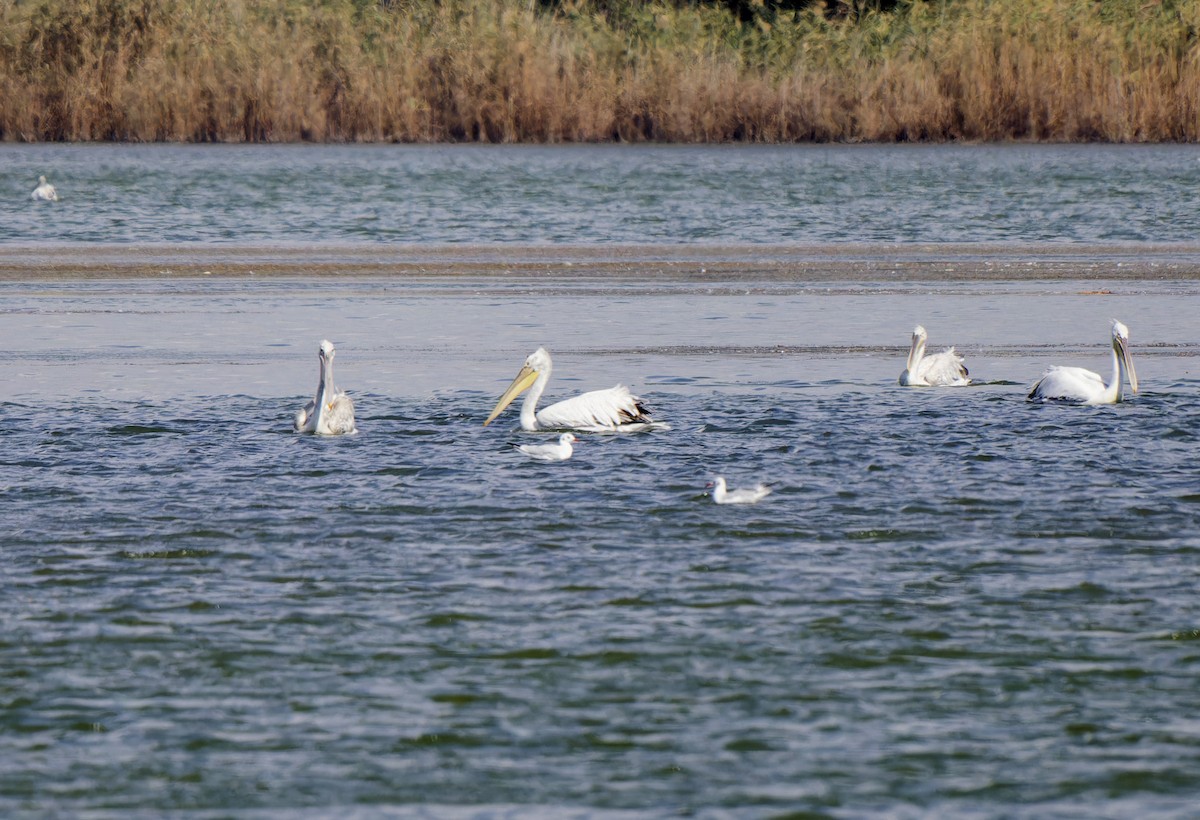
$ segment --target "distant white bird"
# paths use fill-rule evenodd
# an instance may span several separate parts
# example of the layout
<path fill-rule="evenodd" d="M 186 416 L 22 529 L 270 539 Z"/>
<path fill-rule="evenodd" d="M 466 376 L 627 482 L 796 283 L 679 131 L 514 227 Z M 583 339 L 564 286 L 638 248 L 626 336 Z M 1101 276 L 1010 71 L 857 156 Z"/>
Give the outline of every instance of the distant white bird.
<path fill-rule="evenodd" d="M 919 325 L 913 330 L 911 346 L 905 369 L 899 377 L 899 384 L 903 386 L 964 386 L 970 383 L 968 370 L 964 365 L 964 358 L 956 353 L 953 346 L 940 353 L 925 356 L 927 337 L 926 329 Z"/>
<path fill-rule="evenodd" d="M 1114 319 L 1111 327 L 1112 375 L 1107 386 L 1099 375 L 1083 368 L 1056 366 L 1049 368 L 1031 389 L 1027 400 L 1042 402 L 1054 401 L 1087 405 L 1108 404 L 1121 402 L 1123 383 L 1127 377 L 1133 394 L 1138 392 L 1138 381 L 1129 350 L 1129 331 L 1125 325 Z"/>
<path fill-rule="evenodd" d="M 47 182 L 47 178 L 43 175 L 39 177 L 39 184 L 33 191 L 30 198 L 37 201 L 58 201 L 58 196 L 55 187 Z"/>
<path fill-rule="evenodd" d="M 550 462 L 569 460 L 573 453 L 573 445 L 577 440 L 574 434 L 567 432 L 560 435 L 557 443 L 538 445 L 527 444 L 517 446 L 520 451 L 535 460 Z"/>
<path fill-rule="evenodd" d="M 539 348 L 527 358 L 519 373 L 498 401 L 483 426 L 489 425 L 521 392 L 531 389 L 521 406 L 520 421 L 522 429 L 529 431 L 544 429 L 570 429 L 594 432 L 631 432 L 650 429 L 671 429 L 664 423 L 653 421 L 638 397 L 631 394 L 627 387 L 620 385 L 608 389 L 591 391 L 539 410 L 535 410 L 552 371 L 551 356 L 544 348 Z"/>
<path fill-rule="evenodd" d="M 294 426 L 296 431 L 324 435 L 338 435 L 356 432 L 353 402 L 345 392 L 337 390 L 333 381 L 333 360 L 336 352 L 333 344 L 326 339 L 320 343 L 318 356 L 320 366 L 318 387 L 315 397 L 295 415 Z"/>
<path fill-rule="evenodd" d="M 719 476 L 709 485 L 713 487 L 712 498 L 716 504 L 753 504 L 765 497 L 772 491 L 761 483 L 750 489 L 741 489 L 727 490 L 725 478 Z"/>

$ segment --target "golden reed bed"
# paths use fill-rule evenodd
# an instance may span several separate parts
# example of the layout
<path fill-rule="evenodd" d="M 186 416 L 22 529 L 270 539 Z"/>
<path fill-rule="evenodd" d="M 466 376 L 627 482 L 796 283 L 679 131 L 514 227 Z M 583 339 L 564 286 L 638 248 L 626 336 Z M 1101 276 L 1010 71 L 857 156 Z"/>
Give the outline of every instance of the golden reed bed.
<path fill-rule="evenodd" d="M 887 11 L 852 13 L 862 2 L 783 13 L 750 0 L 756 15 L 742 23 L 722 6 L 690 3 L 494 0 L 9 0 L 0 3 L 0 139 L 11 141 L 468 141 L 513 142 L 614 141 L 720 142 L 1016 140 L 1137 142 L 1194 141 L 1200 137 L 1200 1 L 1186 0 L 916 0 Z"/>

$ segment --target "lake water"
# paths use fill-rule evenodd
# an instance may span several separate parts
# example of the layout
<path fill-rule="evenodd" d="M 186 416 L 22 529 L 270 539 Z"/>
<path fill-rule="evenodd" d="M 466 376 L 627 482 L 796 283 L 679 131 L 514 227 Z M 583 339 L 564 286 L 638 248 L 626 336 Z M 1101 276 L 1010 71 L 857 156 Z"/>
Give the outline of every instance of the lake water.
<path fill-rule="evenodd" d="M 1188 817 L 1200 799 L 1200 604 L 1200 358 L 1199 149 L 1188 147 L 957 147 L 641 148 L 0 146 L 0 340 L 7 354 L 0 436 L 0 815 L 60 817 L 770 817 Z M 486 429 L 481 423 L 525 356 L 541 344 L 556 355 L 548 399 L 624 381 L 673 429 L 629 436 L 585 435 L 566 463 L 531 463 L 513 445 L 548 438 L 518 431 L 514 408 Z M 1110 318 L 1128 324 L 1142 391 L 1107 408 L 1031 406 L 1027 386 L 1051 363 L 1083 365 L 1107 375 Z M 291 415 L 314 392 L 320 339 L 338 344 L 337 380 L 356 400 L 360 433 L 330 440 L 292 434 Z M 911 329 L 927 326 L 932 349 L 957 344 L 978 383 L 945 391 L 897 387 Z M 774 492 L 755 507 L 715 506 L 704 485 L 718 474 L 737 487 L 765 481 Z M 37 205 L 26 200 L 41 172 L 58 184 L 61 202 Z"/>
<path fill-rule="evenodd" d="M 1194 242 L 1200 235 L 1200 211 L 1194 204 L 1200 181 L 1200 150 L 1195 146 L 986 146 L 636 147 L 326 146 L 248 147 L 240 146 L 0 145 L 3 180 L 0 201 L 0 242 L 288 242 L 611 244 L 882 242 Z M 41 173 L 58 186 L 60 198 L 51 219 L 26 201 Z"/>

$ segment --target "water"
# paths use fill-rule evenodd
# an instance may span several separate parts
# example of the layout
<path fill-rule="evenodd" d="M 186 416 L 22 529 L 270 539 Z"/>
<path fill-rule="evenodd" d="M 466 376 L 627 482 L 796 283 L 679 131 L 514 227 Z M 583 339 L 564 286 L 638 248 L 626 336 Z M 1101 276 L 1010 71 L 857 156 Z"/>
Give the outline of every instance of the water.
<path fill-rule="evenodd" d="M 1200 212 L 1193 206 L 1200 183 L 1200 148 L 1193 146 L 1006 146 L 629 147 L 625 146 L 506 147 L 316 146 L 0 146 L 0 242 L 311 242 L 444 243 L 515 242 L 537 244 L 908 242 L 1193 242 L 1200 234 Z M 61 199 L 50 218 L 26 199 L 43 172 L 57 185 Z"/>
<path fill-rule="evenodd" d="M 1183 187 L 1193 149 L 944 148 L 680 149 L 124 148 L 0 147 L 7 168 L 72 167 L 59 185 L 94 192 L 103 173 L 145 180 L 147 205 L 101 201 L 36 208 L 13 199 L 0 226 L 0 337 L 7 355 L 0 429 L 0 815 L 106 817 L 645 816 L 1188 817 L 1199 796 L 1197 573 L 1200 277 Z M 541 343 L 556 354 L 550 397 L 626 381 L 673 430 L 628 436 L 584 436 L 570 462 L 540 465 L 520 457 L 514 409 L 486 429 L 480 424 L 526 354 Z M 834 188 L 839 162 L 887 170 L 850 181 L 861 197 L 919 204 L 891 221 L 799 217 L 751 185 L 734 192 L 727 169 L 811 164 L 805 186 Z M 1108 318 L 1129 324 L 1142 392 L 1116 407 L 1041 407 L 1023 401 L 1028 384 L 1051 362 L 1107 370 Z M 291 434 L 290 418 L 315 387 L 317 341 L 338 343 L 337 378 L 357 400 L 360 434 L 328 440 Z M 897 388 L 909 331 L 920 320 L 934 348 L 958 344 L 979 383 L 954 391 Z M 366 225 L 333 181 L 350 165 L 366 178 L 429 160 L 429 179 Z M 719 473 L 737 487 L 765 480 L 775 492 L 756 507 L 714 506 L 704 484 Z M 491 180 L 503 205 L 474 236 L 466 227 L 486 206 L 445 193 L 472 175 Z M 210 197 L 205 180 L 236 177 L 273 191 L 255 204 Z M 1083 201 L 1107 184 L 1130 198 L 1038 221 L 1052 198 Z M 1115 172 L 1051 180 L 1028 169 L 1094 166 L 1100 157 Z M 999 208 L 988 173 L 1029 194 Z M 816 239 L 776 239 L 806 218 Z M 641 177 L 652 192 L 642 201 L 621 186 Z M 722 200 L 719 214 L 702 207 L 700 189 Z"/>

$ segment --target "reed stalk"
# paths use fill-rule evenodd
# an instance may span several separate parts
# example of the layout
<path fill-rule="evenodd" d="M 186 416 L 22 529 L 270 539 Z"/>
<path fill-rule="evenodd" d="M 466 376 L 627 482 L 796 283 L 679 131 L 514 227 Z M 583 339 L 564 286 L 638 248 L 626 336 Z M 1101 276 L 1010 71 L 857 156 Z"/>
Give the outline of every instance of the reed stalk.
<path fill-rule="evenodd" d="M 27 141 L 174 141 L 549 142 L 624 141 L 717 142 L 1018 140 L 1148 142 L 1200 139 L 1200 3 L 1189 0 L 902 0 L 893 10 L 837 15 L 818 5 L 796 13 L 773 12 L 743 23 L 719 5 L 651 0 L 564 1 L 552 7 L 521 0 L 9 0 L 0 3 L 0 139 Z"/>

